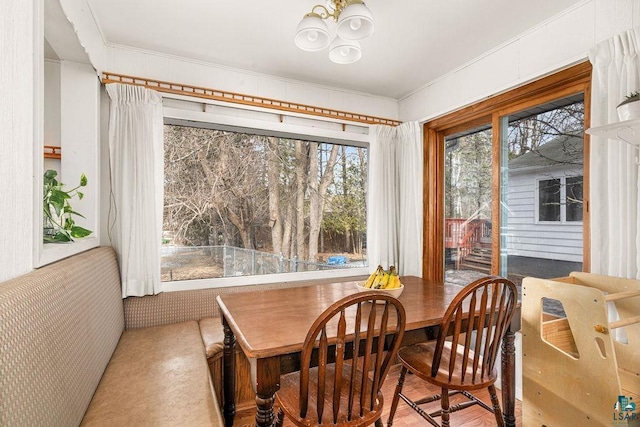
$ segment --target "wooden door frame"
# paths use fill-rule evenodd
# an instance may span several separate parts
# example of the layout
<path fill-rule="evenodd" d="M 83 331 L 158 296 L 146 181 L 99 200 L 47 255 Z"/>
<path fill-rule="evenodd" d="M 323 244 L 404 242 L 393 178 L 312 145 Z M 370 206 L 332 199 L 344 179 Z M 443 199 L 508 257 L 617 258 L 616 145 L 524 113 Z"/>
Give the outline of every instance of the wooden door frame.
<path fill-rule="evenodd" d="M 584 92 L 584 129 L 588 129 L 590 125 L 591 83 L 592 65 L 586 61 L 548 76 L 427 122 L 423 126 L 424 155 L 423 196 L 423 278 L 440 281 L 444 280 L 444 241 L 445 223 L 444 200 L 445 191 L 444 180 L 445 148 L 444 141 L 446 136 L 484 124 L 493 125 L 492 158 L 493 162 L 492 181 L 492 229 L 500 231 L 500 117 L 557 99 Z M 589 158 L 590 144 L 589 135 L 584 134 L 583 227 L 583 271 L 590 272 L 590 253 Z M 492 275 L 500 273 L 500 232 L 492 234 Z"/>

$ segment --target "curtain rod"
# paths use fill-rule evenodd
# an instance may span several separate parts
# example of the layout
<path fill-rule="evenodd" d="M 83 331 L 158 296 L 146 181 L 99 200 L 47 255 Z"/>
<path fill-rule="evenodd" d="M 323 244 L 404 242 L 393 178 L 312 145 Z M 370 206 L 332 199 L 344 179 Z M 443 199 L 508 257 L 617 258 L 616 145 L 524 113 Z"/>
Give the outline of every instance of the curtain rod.
<path fill-rule="evenodd" d="M 221 101 L 232 103 L 298 113 L 362 123 L 396 126 L 402 123 L 401 121 L 373 116 L 290 102 L 220 90 L 150 79 L 107 72 L 103 72 L 102 84 L 119 83 L 137 85 L 161 92 Z"/>

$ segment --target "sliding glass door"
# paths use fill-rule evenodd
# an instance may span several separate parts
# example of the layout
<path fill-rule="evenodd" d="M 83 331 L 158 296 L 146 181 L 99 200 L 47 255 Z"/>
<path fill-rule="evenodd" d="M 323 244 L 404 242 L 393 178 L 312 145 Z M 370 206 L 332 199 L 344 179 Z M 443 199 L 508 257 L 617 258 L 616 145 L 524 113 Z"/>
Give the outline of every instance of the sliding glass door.
<path fill-rule="evenodd" d="M 491 274 L 492 246 L 492 151 L 492 130 L 489 124 L 460 133 L 445 137 L 445 231 L 444 235 L 445 255 L 445 276 L 448 281 L 464 284 L 484 275 Z"/>
<path fill-rule="evenodd" d="M 478 126 L 444 137 L 444 249 L 445 281 L 465 284 L 484 275 L 499 274 L 509 278 L 518 285 L 525 276 L 548 278 L 565 276 L 572 271 L 582 271 L 583 267 L 584 117 L 583 94 L 578 94 L 499 117 L 498 137 L 494 139 L 494 127 L 489 125 Z M 492 212 L 499 211 L 499 230 L 493 226 Z M 497 168 L 500 174 L 492 173 Z"/>
<path fill-rule="evenodd" d="M 560 99 L 501 117 L 500 151 L 501 167 L 500 181 L 501 231 L 500 273 L 518 283 L 526 276 L 545 278 L 562 277 L 573 271 L 583 271 L 584 145 L 584 109 L 583 94 Z"/>
<path fill-rule="evenodd" d="M 507 277 L 519 285 L 524 277 L 552 278 L 566 276 L 572 271 L 590 271 L 590 262 L 588 186 L 589 140 L 584 131 L 588 124 L 591 71 L 590 63 L 584 63 L 424 124 L 425 143 L 424 278 L 465 284 L 478 277 L 489 274 Z"/>

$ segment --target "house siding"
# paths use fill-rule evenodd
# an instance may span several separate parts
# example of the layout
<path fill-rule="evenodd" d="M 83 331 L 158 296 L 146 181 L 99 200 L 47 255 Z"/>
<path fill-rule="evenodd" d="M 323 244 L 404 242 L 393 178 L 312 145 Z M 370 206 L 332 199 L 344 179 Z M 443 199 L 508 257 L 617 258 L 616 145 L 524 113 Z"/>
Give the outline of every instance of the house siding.
<path fill-rule="evenodd" d="M 536 183 L 538 179 L 547 177 L 550 175 L 546 172 L 541 174 L 531 173 L 510 174 L 508 188 L 509 188 L 507 202 L 508 208 L 506 241 L 509 255 L 522 256 L 576 262 L 583 262 L 583 226 L 582 222 L 553 223 L 536 221 Z M 567 176 L 582 175 L 582 170 L 571 170 L 551 175 L 555 176 Z"/>

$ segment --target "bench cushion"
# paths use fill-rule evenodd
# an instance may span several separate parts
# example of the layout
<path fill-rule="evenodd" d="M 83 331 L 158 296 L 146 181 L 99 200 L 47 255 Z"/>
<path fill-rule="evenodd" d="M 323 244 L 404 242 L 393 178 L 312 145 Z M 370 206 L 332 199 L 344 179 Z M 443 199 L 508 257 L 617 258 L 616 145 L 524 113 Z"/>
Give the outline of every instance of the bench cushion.
<path fill-rule="evenodd" d="M 125 331 L 108 365 L 83 421 L 82 425 L 103 425 L 134 426 L 144 425 L 163 426 L 174 426 L 178 425 L 201 426 L 223 425 L 219 407 L 214 396 L 198 323 L 193 321 L 182 323 Z"/>

